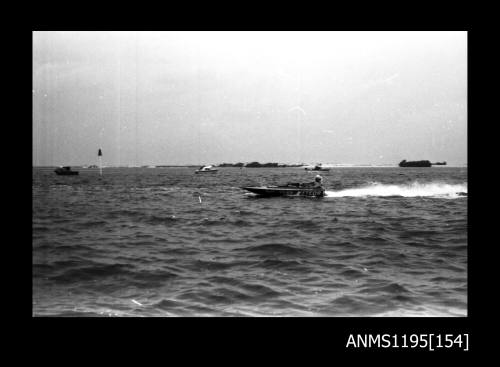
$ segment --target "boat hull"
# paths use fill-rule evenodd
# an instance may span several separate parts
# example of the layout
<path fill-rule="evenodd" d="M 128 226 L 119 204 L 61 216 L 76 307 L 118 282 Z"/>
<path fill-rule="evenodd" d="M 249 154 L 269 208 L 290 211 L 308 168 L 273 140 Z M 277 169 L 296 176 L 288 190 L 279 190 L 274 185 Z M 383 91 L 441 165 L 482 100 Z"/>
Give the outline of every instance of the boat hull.
<path fill-rule="evenodd" d="M 306 171 L 330 171 L 330 169 L 328 168 L 315 169 L 313 168 L 305 168 Z"/>
<path fill-rule="evenodd" d="M 249 191 L 256 194 L 260 196 L 273 197 L 285 196 L 288 197 L 295 197 L 299 196 L 308 197 L 324 197 L 324 189 L 310 188 L 304 188 L 282 187 L 242 187 L 242 189 Z"/>
<path fill-rule="evenodd" d="M 218 170 L 207 170 L 203 171 L 199 170 L 194 172 L 196 173 L 194 174 L 202 174 L 213 173 L 217 173 Z"/>
<path fill-rule="evenodd" d="M 56 174 L 59 175 L 78 175 L 79 173 L 78 171 L 64 172 L 59 172 L 55 171 Z"/>

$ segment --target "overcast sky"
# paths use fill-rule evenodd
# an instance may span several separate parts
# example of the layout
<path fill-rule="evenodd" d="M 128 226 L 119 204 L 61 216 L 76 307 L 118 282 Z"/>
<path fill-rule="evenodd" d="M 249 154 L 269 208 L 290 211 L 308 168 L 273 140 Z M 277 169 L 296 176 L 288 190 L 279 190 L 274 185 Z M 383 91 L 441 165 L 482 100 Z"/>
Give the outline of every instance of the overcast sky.
<path fill-rule="evenodd" d="M 467 163 L 467 32 L 33 32 L 33 165 L 70 165 L 97 164 L 97 150 L 102 147 L 104 165 L 209 164 L 227 162 L 243 162 L 397 164 L 401 159 L 443 161 L 454 166 Z"/>

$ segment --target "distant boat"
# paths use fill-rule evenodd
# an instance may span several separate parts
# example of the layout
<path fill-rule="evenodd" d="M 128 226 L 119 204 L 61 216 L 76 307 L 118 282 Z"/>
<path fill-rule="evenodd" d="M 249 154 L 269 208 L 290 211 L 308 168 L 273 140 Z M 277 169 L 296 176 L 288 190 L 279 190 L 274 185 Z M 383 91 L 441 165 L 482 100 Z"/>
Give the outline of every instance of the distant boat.
<path fill-rule="evenodd" d="M 323 169 L 322 164 L 318 163 L 320 164 L 317 164 L 313 167 L 306 167 L 305 170 L 308 171 L 328 171 L 331 169 L 329 168 L 324 168 Z"/>
<path fill-rule="evenodd" d="M 57 168 L 54 172 L 58 175 L 77 175 L 80 173 L 77 171 L 72 171 L 70 166 L 65 166 Z"/>
<path fill-rule="evenodd" d="M 399 163 L 399 167 L 431 167 L 431 162 L 427 160 L 415 161 L 408 161 L 404 160 Z"/>
<path fill-rule="evenodd" d="M 201 173 L 215 173 L 219 170 L 213 168 L 212 164 L 207 166 L 203 166 L 199 168 L 199 169 L 195 171 L 196 174 Z"/>
<path fill-rule="evenodd" d="M 433 165 L 446 165 L 446 162 L 440 162 L 432 163 L 428 160 L 412 161 L 408 161 L 404 160 L 399 163 L 399 167 L 430 167 Z"/>

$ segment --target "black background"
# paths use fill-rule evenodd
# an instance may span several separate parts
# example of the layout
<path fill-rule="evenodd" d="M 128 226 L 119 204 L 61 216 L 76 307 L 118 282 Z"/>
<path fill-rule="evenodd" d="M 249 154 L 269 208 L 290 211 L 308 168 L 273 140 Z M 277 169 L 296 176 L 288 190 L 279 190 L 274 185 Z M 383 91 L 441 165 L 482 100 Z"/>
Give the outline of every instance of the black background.
<path fill-rule="evenodd" d="M 8 294 L 4 303 L 19 314 L 9 340 L 21 347 L 19 357 L 69 364 L 84 361 L 100 365 L 104 353 L 112 363 L 119 359 L 147 366 L 153 356 L 158 363 L 169 365 L 189 363 L 195 360 L 199 363 L 260 364 L 276 361 L 294 361 L 304 365 L 335 364 L 340 364 L 339 354 L 346 352 L 343 363 L 353 363 L 346 357 L 360 351 L 345 347 L 350 334 L 469 334 L 469 353 L 444 350 L 426 353 L 456 355 L 463 358 L 487 347 L 487 333 L 482 330 L 492 324 L 495 308 L 480 305 L 481 286 L 484 282 L 484 242 L 479 235 L 481 222 L 480 193 L 476 189 L 481 182 L 479 176 L 481 152 L 476 151 L 478 108 L 473 100 L 478 93 L 475 81 L 476 55 L 478 34 L 462 15 L 449 14 L 449 9 L 436 13 L 420 3 L 412 9 L 388 8 L 371 5 L 361 16 L 361 3 L 350 9 L 337 5 L 289 3 L 278 5 L 251 3 L 232 3 L 223 5 L 186 3 L 184 8 L 167 3 L 160 7 L 156 5 L 120 3 L 104 9 L 103 5 L 86 3 L 69 4 L 29 6 L 30 13 L 27 19 L 31 24 L 22 30 L 4 32 L 4 36 L 12 35 L 15 40 L 8 53 L 15 68 L 7 73 L 15 88 L 9 91 L 11 99 L 18 103 L 12 117 L 8 117 L 8 125 L 20 130 L 17 138 L 7 139 L 9 158 L 13 171 L 4 171 L 10 187 L 24 192 L 10 195 L 14 205 L 9 216 L 16 226 L 15 234 L 9 241 L 21 254 L 22 259 L 16 262 L 15 279 L 6 279 L 9 283 L 15 280 L 15 289 L 21 295 Z M 32 31 L 47 30 L 130 30 L 140 30 L 457 30 L 468 31 L 468 199 L 469 203 L 468 236 L 468 316 L 447 318 L 205 318 L 32 318 L 31 237 L 32 205 L 27 199 L 31 189 L 28 166 L 32 160 L 32 79 Z M 417 349 L 360 349 L 364 352 L 424 352 Z M 129 12 L 127 19 L 122 16 L 121 9 Z M 12 312 L 6 312 L 4 318 L 9 319 Z M 382 15 L 370 11 L 375 7 Z M 396 17 L 393 11 L 401 11 Z"/>

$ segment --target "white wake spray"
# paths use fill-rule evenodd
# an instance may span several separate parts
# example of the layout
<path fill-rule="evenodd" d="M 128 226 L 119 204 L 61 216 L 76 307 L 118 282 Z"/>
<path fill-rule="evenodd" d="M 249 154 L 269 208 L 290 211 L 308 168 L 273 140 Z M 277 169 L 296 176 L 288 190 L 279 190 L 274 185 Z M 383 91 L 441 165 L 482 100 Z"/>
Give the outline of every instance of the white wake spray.
<path fill-rule="evenodd" d="M 325 191 L 325 195 L 330 198 L 347 197 L 361 197 L 374 196 L 378 197 L 391 196 L 414 197 L 432 197 L 453 198 L 464 197 L 467 193 L 467 184 L 449 184 L 436 182 L 424 183 L 414 182 L 410 184 L 400 185 L 388 185 L 375 182 L 366 186 L 336 191 Z"/>

